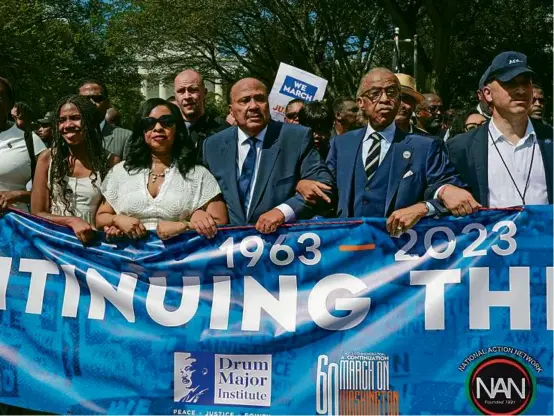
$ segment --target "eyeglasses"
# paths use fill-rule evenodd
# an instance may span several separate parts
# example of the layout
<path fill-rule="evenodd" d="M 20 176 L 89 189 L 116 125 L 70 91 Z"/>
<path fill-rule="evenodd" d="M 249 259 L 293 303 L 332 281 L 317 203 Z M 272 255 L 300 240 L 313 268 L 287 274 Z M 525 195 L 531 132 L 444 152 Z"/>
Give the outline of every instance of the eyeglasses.
<path fill-rule="evenodd" d="M 400 94 L 400 90 L 395 87 L 390 87 L 386 88 L 377 88 L 371 89 L 362 94 L 361 97 L 367 97 L 370 101 L 374 103 L 378 101 L 384 92 L 389 99 L 397 99 Z"/>
<path fill-rule="evenodd" d="M 537 97 L 538 98 L 533 98 L 533 103 L 538 102 L 540 104 L 544 104 L 545 102 L 545 98 Z"/>
<path fill-rule="evenodd" d="M 298 117 L 298 112 L 290 112 L 285 114 L 285 117 L 290 120 L 296 120 Z"/>
<path fill-rule="evenodd" d="M 485 123 L 487 121 L 484 121 L 480 123 L 469 123 L 464 126 L 465 127 L 465 131 L 467 132 L 474 129 L 479 127 Z"/>
<path fill-rule="evenodd" d="M 164 128 L 170 128 L 175 126 L 177 121 L 174 116 L 170 115 L 164 115 L 159 118 L 147 117 L 141 119 L 141 125 L 144 131 L 149 131 L 155 128 L 158 123 Z"/>
<path fill-rule="evenodd" d="M 430 105 L 429 107 L 425 108 L 423 109 L 428 112 L 434 114 L 438 112 L 442 112 L 443 110 L 442 106 L 434 105 Z"/>
<path fill-rule="evenodd" d="M 104 100 L 105 99 L 103 95 L 99 94 L 101 95 L 91 95 L 85 96 L 89 99 L 95 103 L 98 104 L 102 103 Z"/>

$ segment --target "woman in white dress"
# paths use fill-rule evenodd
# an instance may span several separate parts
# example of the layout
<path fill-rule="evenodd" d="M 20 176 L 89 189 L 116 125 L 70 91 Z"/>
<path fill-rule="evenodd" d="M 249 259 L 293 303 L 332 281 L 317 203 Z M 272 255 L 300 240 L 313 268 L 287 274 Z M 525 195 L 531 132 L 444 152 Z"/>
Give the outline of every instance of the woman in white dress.
<path fill-rule="evenodd" d="M 89 100 L 78 95 L 73 95 L 63 99 L 58 106 L 55 116 L 55 128 L 52 148 L 43 152 L 38 159 L 31 198 L 31 213 L 59 224 L 71 227 L 79 240 L 86 243 L 94 238 L 96 212 L 102 200 L 100 187 L 110 168 L 119 162 L 119 158 L 103 149 L 103 138 L 97 121 L 96 108 Z"/>
<path fill-rule="evenodd" d="M 154 98 L 142 103 L 130 140 L 129 151 L 125 161 L 118 164 L 110 171 L 102 185 L 102 192 L 105 199 L 97 213 L 96 220 L 98 226 L 114 227 L 106 230 L 109 237 L 115 235 L 114 228 L 131 238 L 136 239 L 145 236 L 147 230 L 155 230 L 161 239 L 166 239 L 192 229 L 209 238 L 215 236 L 218 224 L 228 223 L 227 208 L 221 196 L 221 191 L 216 180 L 206 168 L 195 164 L 195 152 L 178 107 L 162 99 Z"/>

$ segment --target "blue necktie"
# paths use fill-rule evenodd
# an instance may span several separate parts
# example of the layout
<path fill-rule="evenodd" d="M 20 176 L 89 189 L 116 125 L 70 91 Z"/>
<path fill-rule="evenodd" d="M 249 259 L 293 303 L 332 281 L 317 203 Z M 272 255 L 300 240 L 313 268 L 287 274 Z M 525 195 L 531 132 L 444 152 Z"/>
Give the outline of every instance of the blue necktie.
<path fill-rule="evenodd" d="M 256 161 L 256 143 L 258 139 L 256 137 L 252 137 L 246 140 L 250 147 L 250 148 L 245 159 L 243 163 L 242 168 L 241 174 L 238 180 L 238 185 L 239 197 L 245 213 L 246 215 L 248 211 L 248 200 L 254 174 Z"/>

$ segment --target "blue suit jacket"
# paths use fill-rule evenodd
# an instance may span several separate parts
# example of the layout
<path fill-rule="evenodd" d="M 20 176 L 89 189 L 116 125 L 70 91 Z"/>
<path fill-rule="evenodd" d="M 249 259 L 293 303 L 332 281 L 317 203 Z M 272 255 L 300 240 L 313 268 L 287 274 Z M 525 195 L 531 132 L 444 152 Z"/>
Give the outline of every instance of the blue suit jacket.
<path fill-rule="evenodd" d="M 313 147 L 313 139 L 311 130 L 297 125 L 271 121 L 268 125 L 263 144 L 258 173 L 248 215 L 244 212 L 239 197 L 237 183 L 237 153 L 238 127 L 231 127 L 205 139 L 203 151 L 203 163 L 217 179 L 229 212 L 230 223 L 236 225 L 256 223 L 258 217 L 282 203 L 288 204 L 294 211 L 297 219 L 312 218 L 324 209 L 323 205 L 310 205 L 305 203 L 302 197 L 296 194 L 296 186 L 299 180 L 304 179 L 316 180 L 334 187 L 332 176 L 317 152 Z"/>
<path fill-rule="evenodd" d="M 450 158 L 463 179 L 467 183 L 474 198 L 484 206 L 489 206 L 488 163 L 488 134 L 489 124 L 488 122 L 478 128 L 456 136 L 446 142 Z M 539 122 L 532 121 L 533 127 L 537 136 L 539 149 L 540 147 L 545 172 L 548 198 L 549 204 L 553 203 L 553 185 L 552 181 L 553 173 L 553 129 L 549 126 Z"/>
<path fill-rule="evenodd" d="M 451 184 L 461 187 L 466 187 L 458 176 L 439 142 L 435 138 L 413 134 L 406 134 L 397 128 L 393 142 L 390 149 L 392 160 L 387 189 L 385 211 L 387 216 L 396 210 L 410 206 L 418 202 L 425 201 L 430 202 L 437 210 L 439 214 L 448 212 L 437 199 L 433 199 L 434 192 L 443 184 Z M 338 190 L 338 200 L 337 217 L 354 217 L 353 209 L 356 192 L 363 192 L 363 189 L 355 189 L 354 175 L 357 158 L 361 156 L 362 143 L 366 133 L 367 127 L 355 130 L 334 138 L 327 160 L 327 165 L 335 177 Z M 411 170 L 413 174 L 403 178 Z"/>

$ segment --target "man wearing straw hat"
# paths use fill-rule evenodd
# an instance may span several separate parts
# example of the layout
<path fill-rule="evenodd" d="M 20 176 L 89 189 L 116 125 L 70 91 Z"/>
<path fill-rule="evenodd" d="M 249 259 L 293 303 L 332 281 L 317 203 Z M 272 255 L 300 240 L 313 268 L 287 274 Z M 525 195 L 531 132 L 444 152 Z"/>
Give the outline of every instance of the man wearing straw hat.
<path fill-rule="evenodd" d="M 413 125 L 411 121 L 413 113 L 417 105 L 421 103 L 424 99 L 423 95 L 417 91 L 414 78 L 405 74 L 395 74 L 399 81 L 401 86 L 401 101 L 399 110 L 395 119 L 396 126 L 405 133 L 414 134 L 427 135 L 424 131 Z"/>

